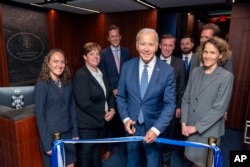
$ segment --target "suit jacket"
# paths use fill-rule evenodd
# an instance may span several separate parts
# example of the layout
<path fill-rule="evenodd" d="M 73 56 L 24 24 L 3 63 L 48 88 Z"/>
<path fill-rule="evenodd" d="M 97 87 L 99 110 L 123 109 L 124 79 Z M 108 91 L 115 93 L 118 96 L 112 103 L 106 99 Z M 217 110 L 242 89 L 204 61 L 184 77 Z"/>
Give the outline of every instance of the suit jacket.
<path fill-rule="evenodd" d="M 120 73 L 118 73 L 114 57 L 113 53 L 111 49 L 111 47 L 106 47 L 108 48 L 103 49 L 101 53 L 101 61 L 99 65 L 99 67 L 103 69 L 106 73 L 111 85 L 112 90 L 117 89 L 120 76 Z M 120 47 L 120 70 L 122 69 L 123 63 L 132 58 L 131 53 L 129 49 L 122 47 Z"/>
<path fill-rule="evenodd" d="M 143 112 L 145 129 L 146 131 L 153 127 L 157 129 L 161 132 L 163 132 L 167 126 L 169 124 L 175 110 L 175 77 L 173 68 L 158 58 L 157 58 L 155 66 L 153 72 L 143 99 L 141 99 L 139 75 L 139 62 L 140 58 L 136 57 L 125 63 L 124 63 L 118 87 L 118 92 L 116 97 L 120 115 L 122 120 L 129 117 L 131 120 L 138 121 L 138 116 L 140 109 Z"/>
<path fill-rule="evenodd" d="M 230 102 L 233 86 L 233 74 L 225 70 L 221 67 L 217 67 L 213 72 L 210 77 L 207 81 L 201 84 L 204 73 L 203 67 L 197 67 L 192 72 L 185 91 L 182 101 L 182 109 L 181 122 L 185 122 L 189 125 L 194 125 L 197 129 L 198 133 L 204 137 L 208 137 L 212 136 L 217 137 L 224 135 L 225 128 L 224 121 L 223 117 L 228 108 Z"/>
<path fill-rule="evenodd" d="M 192 71 L 195 67 L 199 67 L 201 62 L 200 62 L 199 58 L 197 54 L 193 53 L 189 64 L 188 73 L 190 75 Z"/>
<path fill-rule="evenodd" d="M 170 65 L 174 68 L 176 81 L 176 102 L 177 108 L 181 108 L 181 104 L 183 93 L 184 95 L 185 87 L 185 72 L 186 74 L 185 69 L 185 65 L 182 59 L 181 59 L 177 57 L 171 56 L 171 61 Z"/>
<path fill-rule="evenodd" d="M 232 73 L 233 73 L 233 58 L 230 58 L 230 60 L 229 58 L 223 66 L 224 69 Z"/>
<path fill-rule="evenodd" d="M 107 101 L 109 109 L 114 107 L 114 97 L 111 89 L 108 82 L 106 74 L 102 71 L 103 75 L 103 79 L 106 89 L 106 93 L 107 91 L 106 98 L 104 92 L 101 86 L 98 82 L 92 75 L 86 66 L 85 65 L 77 71 L 74 76 L 73 81 L 73 92 L 75 97 L 77 114 L 77 119 L 79 128 L 86 128 L 90 129 L 99 128 L 103 128 L 105 124 L 104 116 L 105 114 L 105 101 Z"/>
<path fill-rule="evenodd" d="M 58 131 L 62 132 L 66 132 L 71 130 L 74 137 L 78 137 L 78 130 L 76 118 L 76 114 L 75 103 L 72 90 L 72 86 L 71 82 L 66 85 L 63 85 L 60 90 L 53 81 L 48 83 L 45 81 L 38 81 L 35 86 L 35 95 L 34 99 L 35 105 L 35 112 L 39 133 L 42 146 L 44 153 L 52 149 L 53 138 L 53 134 Z"/>

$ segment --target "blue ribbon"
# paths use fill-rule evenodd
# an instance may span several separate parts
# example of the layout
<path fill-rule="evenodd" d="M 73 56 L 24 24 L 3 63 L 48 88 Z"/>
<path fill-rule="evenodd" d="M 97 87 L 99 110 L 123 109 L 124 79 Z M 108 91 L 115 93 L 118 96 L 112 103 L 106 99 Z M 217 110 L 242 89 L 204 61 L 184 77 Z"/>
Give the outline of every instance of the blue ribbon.
<path fill-rule="evenodd" d="M 53 144 L 52 153 L 51 159 L 52 161 L 52 167 L 66 167 L 65 160 L 65 155 L 63 141 L 61 140 L 55 140 Z"/>
<path fill-rule="evenodd" d="M 129 137 L 110 138 L 98 139 L 88 139 L 74 140 L 70 139 L 56 140 L 54 143 L 52 151 L 52 167 L 65 167 L 65 161 L 64 144 L 62 143 L 69 143 L 73 144 L 78 143 L 113 143 L 126 142 L 130 142 L 143 141 L 144 136 L 133 136 Z M 162 138 L 157 138 L 155 142 L 164 144 L 168 144 L 181 146 L 190 147 L 194 147 L 207 148 L 212 149 L 214 153 L 213 160 L 213 167 L 222 167 L 222 157 L 221 150 L 215 145 L 210 146 L 210 145 L 202 143 L 190 142 L 184 141 L 180 141 Z"/>

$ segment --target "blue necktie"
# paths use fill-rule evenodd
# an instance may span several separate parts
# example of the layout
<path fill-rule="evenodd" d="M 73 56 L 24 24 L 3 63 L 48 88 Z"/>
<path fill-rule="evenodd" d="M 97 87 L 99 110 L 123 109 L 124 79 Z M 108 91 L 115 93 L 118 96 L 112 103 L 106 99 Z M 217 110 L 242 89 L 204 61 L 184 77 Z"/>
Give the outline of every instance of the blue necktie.
<path fill-rule="evenodd" d="M 185 56 L 184 59 L 185 67 L 187 72 L 189 64 L 188 63 L 188 56 Z"/>
<path fill-rule="evenodd" d="M 148 73 L 147 69 L 148 65 L 146 64 L 145 63 L 141 78 L 140 88 L 141 94 L 141 98 L 143 99 L 145 93 L 148 85 Z M 138 116 L 138 121 L 141 125 L 144 121 L 144 119 L 143 114 L 141 109 Z"/>

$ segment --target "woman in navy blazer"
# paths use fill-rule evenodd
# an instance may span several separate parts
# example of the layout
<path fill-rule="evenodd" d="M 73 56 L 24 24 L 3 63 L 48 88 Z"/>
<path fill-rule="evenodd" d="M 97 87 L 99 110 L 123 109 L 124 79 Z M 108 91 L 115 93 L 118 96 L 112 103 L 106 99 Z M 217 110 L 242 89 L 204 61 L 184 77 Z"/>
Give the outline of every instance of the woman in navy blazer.
<path fill-rule="evenodd" d="M 186 139 L 187 141 L 198 142 L 207 144 L 208 138 L 213 136 L 217 138 L 217 143 L 219 146 L 221 137 L 225 132 L 225 128 L 224 115 L 228 108 L 230 101 L 232 93 L 233 85 L 233 74 L 227 71 L 221 67 L 231 55 L 231 53 L 228 48 L 228 44 L 222 39 L 217 37 L 213 37 L 203 44 L 200 54 L 199 53 L 203 66 L 195 68 L 192 72 L 189 79 L 182 101 L 182 112 L 181 116 L 182 128 L 182 134 L 187 137 Z M 194 163 L 194 166 L 200 166 L 205 167 L 207 158 L 207 149 L 196 148 L 192 147 L 185 147 L 185 156 Z"/>
<path fill-rule="evenodd" d="M 61 138 L 72 139 L 79 139 L 77 125 L 76 116 L 75 103 L 72 90 L 72 86 L 70 78 L 71 77 L 70 73 L 65 56 L 62 50 L 58 49 L 52 49 L 47 55 L 44 59 L 43 65 L 40 74 L 38 81 L 35 86 L 35 112 L 39 134 L 40 135 L 41 149 L 45 167 L 51 167 L 51 158 L 52 150 L 53 136 L 55 132 L 61 132 Z M 76 156 L 75 145 L 69 144 L 65 144 L 66 161 L 67 167 L 74 167 L 74 162 L 76 162 Z"/>
<path fill-rule="evenodd" d="M 73 90 L 76 101 L 77 117 L 79 129 L 80 138 L 84 139 L 103 138 L 105 135 L 105 123 L 109 121 L 113 118 L 115 114 L 115 110 L 114 97 L 107 78 L 106 74 L 98 68 L 100 60 L 100 52 L 101 48 L 99 44 L 89 42 L 84 45 L 83 50 L 83 58 L 85 62 L 85 65 L 77 71 L 74 77 L 73 82 Z M 100 145 L 96 144 L 79 144 L 78 167 L 89 167 L 93 166 L 97 167 L 101 166 Z"/>

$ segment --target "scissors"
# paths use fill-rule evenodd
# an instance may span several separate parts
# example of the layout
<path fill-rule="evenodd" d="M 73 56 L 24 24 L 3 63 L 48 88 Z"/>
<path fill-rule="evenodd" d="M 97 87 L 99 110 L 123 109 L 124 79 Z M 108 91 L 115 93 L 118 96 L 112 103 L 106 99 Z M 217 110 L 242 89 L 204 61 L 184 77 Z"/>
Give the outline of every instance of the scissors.
<path fill-rule="evenodd" d="M 133 137 L 135 134 L 135 128 L 133 124 L 131 124 L 130 127 L 131 131 L 132 129 Z"/>

